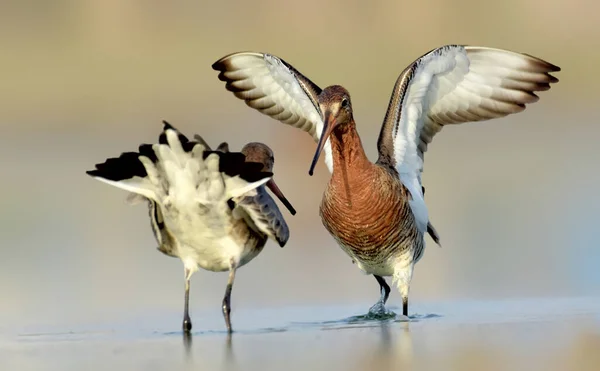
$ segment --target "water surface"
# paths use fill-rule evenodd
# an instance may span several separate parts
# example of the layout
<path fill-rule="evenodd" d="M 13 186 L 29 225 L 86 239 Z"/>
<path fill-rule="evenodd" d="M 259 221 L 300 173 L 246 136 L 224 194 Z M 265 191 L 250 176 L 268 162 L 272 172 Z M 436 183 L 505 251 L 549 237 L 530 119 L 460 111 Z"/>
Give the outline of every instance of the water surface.
<path fill-rule="evenodd" d="M 600 298 L 561 298 L 557 299 L 527 299 L 480 302 L 472 301 L 416 304 L 411 307 L 414 312 L 409 318 L 399 315 L 384 319 L 374 319 L 363 314 L 369 306 L 288 307 L 253 310 L 234 310 L 233 324 L 236 331 L 231 337 L 225 333 L 223 321 L 216 311 L 194 313 L 192 335 L 185 337 L 179 330 L 179 313 L 148 313 L 114 322 L 72 326 L 31 326 L 27 329 L 11 326 L 3 328 L 2 357 L 6 370 L 158 370 L 216 369 L 229 370 L 324 370 L 335 369 L 358 370 L 382 369 L 469 370 L 600 370 Z"/>

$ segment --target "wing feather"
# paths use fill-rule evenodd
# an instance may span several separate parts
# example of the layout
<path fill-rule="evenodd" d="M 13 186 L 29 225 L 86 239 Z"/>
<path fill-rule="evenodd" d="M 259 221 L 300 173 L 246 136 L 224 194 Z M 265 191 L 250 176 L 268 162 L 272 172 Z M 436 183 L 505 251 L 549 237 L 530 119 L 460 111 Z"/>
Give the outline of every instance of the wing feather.
<path fill-rule="evenodd" d="M 534 92 L 548 90 L 551 84 L 559 80 L 549 73 L 559 71 L 560 68 L 533 56 L 500 49 L 473 46 L 447 45 L 431 51 L 419 58 L 403 71 L 396 82 L 379 138 L 380 162 L 394 166 L 401 173 L 418 173 L 419 177 L 423 169 L 423 155 L 435 135 L 444 125 L 492 119 L 523 111 L 527 104 L 535 103 L 540 99 Z"/>
<path fill-rule="evenodd" d="M 276 203 L 263 186 L 258 187 L 255 194 L 251 196 L 247 195 L 233 199 L 236 205 L 234 213 L 244 218 L 249 226 L 256 231 L 262 233 L 278 243 L 282 248 L 286 244 L 289 238 L 289 229 L 287 224 Z"/>
<path fill-rule="evenodd" d="M 527 105 L 536 102 L 540 98 L 533 92 L 548 90 L 551 84 L 559 81 L 549 73 L 560 71 L 560 68 L 536 57 L 506 50 L 474 46 L 446 45 L 428 52 L 410 65 L 402 72 L 396 81 L 378 141 L 379 156 L 378 163 L 396 168 L 403 183 L 410 191 L 413 198 L 411 206 L 420 229 L 425 231 L 428 219 L 421 186 L 421 174 L 423 170 L 424 153 L 436 134 L 446 125 L 487 120 L 523 111 Z"/>
<path fill-rule="evenodd" d="M 226 83 L 225 87 L 250 107 L 285 124 L 301 129 L 311 135 L 317 143 L 323 130 L 322 114 L 318 102 L 318 97 L 322 89 L 315 84 L 292 66 L 282 59 L 270 54 L 251 52 L 237 52 L 224 57 L 213 64 L 212 68 L 220 72 L 218 78 Z M 331 172 L 333 164 L 330 144 L 327 140 L 325 147 L 325 162 Z"/>

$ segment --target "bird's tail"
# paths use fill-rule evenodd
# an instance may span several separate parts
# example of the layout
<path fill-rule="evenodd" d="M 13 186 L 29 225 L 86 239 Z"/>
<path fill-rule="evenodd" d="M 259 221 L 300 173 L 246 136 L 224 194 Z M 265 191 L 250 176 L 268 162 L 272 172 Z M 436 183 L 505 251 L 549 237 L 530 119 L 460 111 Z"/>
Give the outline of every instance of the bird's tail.
<path fill-rule="evenodd" d="M 87 174 L 103 182 L 153 200 L 162 205 L 168 203 L 181 206 L 196 201 L 204 204 L 222 201 L 245 194 L 265 183 L 272 177 L 272 173 L 261 171 L 262 164 L 246 162 L 244 154 L 237 152 L 212 151 L 199 141 L 191 141 L 165 121 L 163 130 L 157 144 L 141 144 L 136 152 L 126 152 L 115 158 L 109 158 L 104 162 L 96 165 L 96 169 L 87 171 Z"/>
<path fill-rule="evenodd" d="M 441 247 L 440 238 L 439 234 L 438 233 L 431 223 L 430 220 L 427 225 L 427 232 L 438 246 Z"/>
<path fill-rule="evenodd" d="M 438 246 L 441 247 L 440 238 L 439 234 L 431 223 L 431 221 L 428 221 L 427 228 L 427 232 Z M 424 198 L 425 192 L 425 188 L 426 187 L 422 186 L 422 192 Z"/>

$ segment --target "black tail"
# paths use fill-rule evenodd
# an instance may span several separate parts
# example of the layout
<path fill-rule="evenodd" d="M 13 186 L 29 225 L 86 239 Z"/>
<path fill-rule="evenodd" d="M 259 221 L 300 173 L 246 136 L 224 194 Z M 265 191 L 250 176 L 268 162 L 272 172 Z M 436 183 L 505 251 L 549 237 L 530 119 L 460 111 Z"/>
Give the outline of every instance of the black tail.
<path fill-rule="evenodd" d="M 87 174 L 93 177 L 98 177 L 113 181 L 119 181 L 129 179 L 135 177 L 147 177 L 147 171 L 138 157 L 144 156 L 150 159 L 153 163 L 157 163 L 158 159 L 153 149 L 151 144 L 143 144 L 138 147 L 138 152 L 124 152 L 119 157 L 113 158 L 109 158 L 104 162 L 95 165 L 95 170 L 86 171 Z M 219 157 L 219 171 L 224 173 L 232 177 L 238 175 L 247 182 L 254 182 L 274 175 L 269 172 L 262 172 L 262 163 L 245 162 L 245 155 L 240 152 L 225 152 L 219 149 L 215 151 L 208 149 L 203 152 L 204 161 L 210 154 L 217 154 Z M 163 130 L 159 136 L 158 143 L 168 145 L 166 134 L 166 130 L 175 130 L 178 134 L 178 138 L 185 152 L 191 152 L 196 145 L 201 144 L 207 147 L 205 142 L 200 136 L 195 136 L 194 141 L 191 141 L 168 122 L 163 120 Z"/>
<path fill-rule="evenodd" d="M 147 173 L 145 168 L 139 160 L 139 155 L 147 155 L 152 161 L 156 161 L 156 157 L 152 149 L 151 145 L 145 144 L 140 147 L 140 152 L 127 152 L 123 153 L 117 158 L 109 158 L 103 163 L 95 164 L 95 170 L 86 171 L 87 174 L 93 177 L 98 177 L 113 181 L 119 181 L 133 178 L 134 177 L 146 177 Z"/>
<path fill-rule="evenodd" d="M 427 227 L 427 231 L 428 233 L 437 245 L 441 247 L 439 234 L 437 232 L 431 223 L 432 222 L 428 222 Z M 425 188 L 426 187 L 422 186 L 422 191 L 424 197 L 425 192 Z"/>

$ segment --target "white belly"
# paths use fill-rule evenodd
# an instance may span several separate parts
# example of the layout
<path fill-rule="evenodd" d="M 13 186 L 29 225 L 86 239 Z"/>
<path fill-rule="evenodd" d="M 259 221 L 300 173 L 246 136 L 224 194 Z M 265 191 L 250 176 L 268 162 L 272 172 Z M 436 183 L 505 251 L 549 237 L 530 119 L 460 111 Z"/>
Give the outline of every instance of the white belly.
<path fill-rule="evenodd" d="M 175 240 L 176 253 L 183 262 L 186 268 L 196 271 L 199 267 L 206 270 L 218 272 L 229 270 L 233 264 L 239 267 L 253 259 L 262 249 L 263 244 L 241 219 L 235 219 L 228 213 L 218 214 L 210 211 L 204 214 L 195 211 L 191 213 L 172 213 L 165 211 L 165 224 Z"/>
<path fill-rule="evenodd" d="M 414 248 L 403 249 L 399 249 L 400 251 L 391 255 L 389 259 L 383 259 L 380 261 L 377 259 L 367 260 L 361 259 L 354 254 L 351 248 L 346 247 L 340 243 L 340 247 L 352 258 L 353 263 L 355 263 L 360 270 L 369 275 L 376 275 L 384 277 L 387 276 L 393 276 L 398 269 L 401 269 L 415 263 L 414 258 Z"/>

